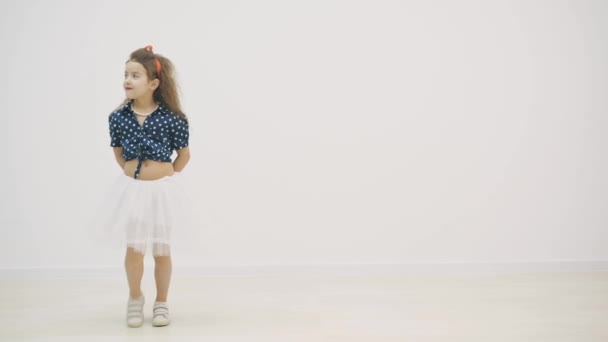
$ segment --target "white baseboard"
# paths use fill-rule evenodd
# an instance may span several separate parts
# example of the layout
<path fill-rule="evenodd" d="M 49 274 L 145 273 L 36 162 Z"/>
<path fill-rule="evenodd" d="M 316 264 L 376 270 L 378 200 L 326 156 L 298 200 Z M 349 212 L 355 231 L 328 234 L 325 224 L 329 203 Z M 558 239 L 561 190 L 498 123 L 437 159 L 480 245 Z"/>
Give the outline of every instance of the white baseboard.
<path fill-rule="evenodd" d="M 498 274 L 521 273 L 572 272 L 608 272 L 608 260 L 549 260 L 545 261 L 474 262 L 421 262 L 386 264 L 293 264 L 271 265 L 189 265 L 185 266 L 173 265 L 173 277 L 241 276 L 328 274 L 329 275 L 356 275 L 441 274 Z M 120 266 L 96 267 L 52 267 L 30 268 L 0 268 L 0 280 L 15 279 L 64 279 L 115 278 L 125 276 L 124 267 Z M 153 265 L 146 264 L 144 273 L 153 272 Z"/>

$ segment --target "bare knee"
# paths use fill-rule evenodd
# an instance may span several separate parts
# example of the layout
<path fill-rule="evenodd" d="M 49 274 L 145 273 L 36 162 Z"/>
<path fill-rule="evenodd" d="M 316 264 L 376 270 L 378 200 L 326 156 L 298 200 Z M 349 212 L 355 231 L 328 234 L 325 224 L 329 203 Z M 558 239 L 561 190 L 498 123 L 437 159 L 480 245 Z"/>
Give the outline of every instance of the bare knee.
<path fill-rule="evenodd" d="M 133 248 L 128 246 L 125 258 L 125 264 L 128 265 L 138 265 L 143 263 L 144 255 L 143 253 L 137 251 Z"/>
<path fill-rule="evenodd" d="M 155 263 L 158 264 L 170 264 L 171 262 L 171 256 L 154 256 Z"/>

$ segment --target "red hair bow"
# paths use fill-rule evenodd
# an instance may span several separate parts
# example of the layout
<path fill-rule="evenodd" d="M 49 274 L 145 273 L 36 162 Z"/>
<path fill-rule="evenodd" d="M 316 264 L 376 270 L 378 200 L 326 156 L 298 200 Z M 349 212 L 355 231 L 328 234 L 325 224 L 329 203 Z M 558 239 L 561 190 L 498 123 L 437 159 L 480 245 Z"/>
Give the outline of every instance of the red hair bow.
<path fill-rule="evenodd" d="M 160 77 L 161 69 L 162 69 L 161 66 L 160 61 L 155 56 L 156 68 L 157 73 Z M 148 51 L 153 52 L 153 47 L 152 45 L 148 45 L 144 48 Z"/>

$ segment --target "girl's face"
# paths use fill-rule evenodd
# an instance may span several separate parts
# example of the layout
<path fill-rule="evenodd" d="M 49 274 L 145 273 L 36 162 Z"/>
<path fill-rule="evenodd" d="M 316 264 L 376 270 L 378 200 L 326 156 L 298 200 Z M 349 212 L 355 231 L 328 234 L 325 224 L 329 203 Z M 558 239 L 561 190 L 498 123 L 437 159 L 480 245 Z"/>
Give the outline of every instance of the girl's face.
<path fill-rule="evenodd" d="M 126 97 L 130 99 L 134 99 L 151 96 L 156 88 L 158 87 L 160 81 L 157 79 L 149 80 L 145 69 L 142 64 L 134 61 L 130 61 L 126 63 L 124 77 L 123 86 L 125 90 Z"/>

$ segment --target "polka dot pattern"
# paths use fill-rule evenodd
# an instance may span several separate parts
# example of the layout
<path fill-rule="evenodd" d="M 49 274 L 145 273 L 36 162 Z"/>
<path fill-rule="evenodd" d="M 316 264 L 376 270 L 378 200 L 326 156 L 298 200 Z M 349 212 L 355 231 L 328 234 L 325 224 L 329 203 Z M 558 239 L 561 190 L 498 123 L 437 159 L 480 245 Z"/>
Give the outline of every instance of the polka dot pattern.
<path fill-rule="evenodd" d="M 110 146 L 115 147 L 123 147 L 123 156 L 126 161 L 137 158 L 141 161 L 147 159 L 165 162 L 171 162 L 171 157 L 173 150 L 177 150 L 189 146 L 189 129 L 187 121 L 170 111 L 164 106 L 161 103 L 156 110 L 148 116 L 141 126 L 131 108 L 131 100 L 123 106 L 110 114 L 109 118 Z"/>

